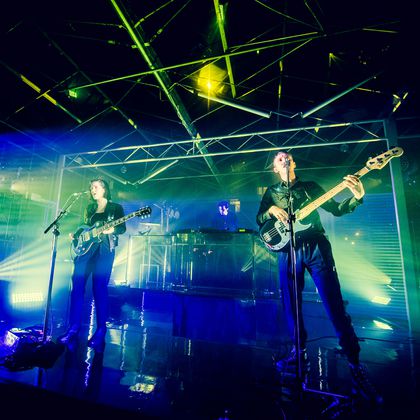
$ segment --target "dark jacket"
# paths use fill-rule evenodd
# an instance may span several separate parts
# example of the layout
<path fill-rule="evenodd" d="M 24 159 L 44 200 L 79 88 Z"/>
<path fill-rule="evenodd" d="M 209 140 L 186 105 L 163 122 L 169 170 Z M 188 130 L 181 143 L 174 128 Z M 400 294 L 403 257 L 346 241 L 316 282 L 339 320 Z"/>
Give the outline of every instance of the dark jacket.
<path fill-rule="evenodd" d="M 262 198 L 257 216 L 257 222 L 259 226 L 263 225 L 271 216 L 268 211 L 271 206 L 274 205 L 280 208 L 287 210 L 287 184 L 282 181 L 274 185 L 268 187 Z M 298 179 L 291 187 L 291 191 L 293 202 L 293 212 L 302 207 L 312 202 L 326 192 L 319 184 L 312 181 L 302 181 Z M 355 208 L 363 202 L 363 199 L 358 200 L 352 197 L 338 203 L 333 198 L 324 203 L 321 207 L 328 212 L 336 216 L 341 216 L 345 214 L 353 212 Z M 322 225 L 318 211 L 314 210 L 308 217 L 304 219 L 305 224 L 311 224 L 310 228 L 304 234 L 324 233 L 325 231 Z"/>
<path fill-rule="evenodd" d="M 123 207 L 119 204 L 109 201 L 108 201 L 103 214 L 96 215 L 96 217 L 94 217 L 97 207 L 97 202 L 90 203 L 85 210 L 84 215 L 84 223 L 91 226 L 98 220 L 104 221 L 104 223 L 122 218 L 124 217 L 124 212 Z M 114 249 L 118 244 L 118 235 L 125 233 L 126 229 L 125 221 L 122 223 L 117 225 L 113 228 L 115 229 L 113 234 L 105 235 L 109 238 L 106 242 L 109 244 L 110 249 Z"/>

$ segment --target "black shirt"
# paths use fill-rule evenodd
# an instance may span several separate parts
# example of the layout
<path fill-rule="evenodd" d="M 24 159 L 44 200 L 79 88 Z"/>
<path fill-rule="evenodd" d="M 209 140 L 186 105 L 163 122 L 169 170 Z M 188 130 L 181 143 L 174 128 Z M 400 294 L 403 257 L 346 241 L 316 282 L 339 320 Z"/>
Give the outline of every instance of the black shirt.
<path fill-rule="evenodd" d="M 230 212 L 229 211 L 227 215 L 222 215 L 219 213 L 214 216 L 212 222 L 212 228 L 219 230 L 227 231 L 236 232 L 238 228 L 237 225 L 237 221 L 236 214 Z"/>
<path fill-rule="evenodd" d="M 119 204 L 109 201 L 108 201 L 103 213 L 96 213 L 97 208 L 97 204 L 96 202 L 89 204 L 85 210 L 84 217 L 84 221 L 87 225 L 92 226 L 97 222 L 101 222 L 106 223 L 124 217 L 124 212 L 123 207 Z M 125 221 L 124 222 L 114 227 L 114 233 L 107 235 L 103 235 L 103 243 L 106 243 L 110 249 L 114 249 L 118 244 L 118 235 L 125 233 L 126 229 Z"/>
<path fill-rule="evenodd" d="M 268 211 L 271 206 L 274 205 L 280 208 L 287 210 L 287 184 L 282 181 L 267 188 L 261 201 L 257 217 L 257 222 L 259 227 L 272 217 Z M 291 191 L 293 207 L 293 212 L 312 202 L 326 192 L 318 183 L 311 181 L 301 181 L 298 177 L 296 181 L 291 187 Z M 357 200 L 354 196 L 339 203 L 333 199 L 326 201 L 321 207 L 328 212 L 336 216 L 341 216 L 345 214 L 353 212 L 355 208 L 363 202 L 363 199 Z M 311 224 L 310 228 L 304 231 L 305 235 L 317 233 L 324 233 L 325 231 L 322 225 L 318 211 L 315 210 L 307 217 L 302 221 L 306 224 Z"/>

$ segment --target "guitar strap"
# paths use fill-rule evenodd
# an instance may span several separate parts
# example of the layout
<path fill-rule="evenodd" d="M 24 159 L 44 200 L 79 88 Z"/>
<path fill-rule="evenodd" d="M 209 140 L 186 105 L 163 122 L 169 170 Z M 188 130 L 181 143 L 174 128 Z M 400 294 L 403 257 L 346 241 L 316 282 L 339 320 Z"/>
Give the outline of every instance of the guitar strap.
<path fill-rule="evenodd" d="M 306 187 L 305 185 L 303 189 L 307 199 L 309 200 L 313 200 L 312 199 L 308 193 L 306 189 Z"/>

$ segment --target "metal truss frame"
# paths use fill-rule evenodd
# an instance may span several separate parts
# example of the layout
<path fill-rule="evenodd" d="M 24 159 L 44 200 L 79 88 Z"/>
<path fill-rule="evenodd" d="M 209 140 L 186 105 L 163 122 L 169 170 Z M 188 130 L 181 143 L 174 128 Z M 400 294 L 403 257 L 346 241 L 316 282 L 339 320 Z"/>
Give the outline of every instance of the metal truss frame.
<path fill-rule="evenodd" d="M 386 141 L 383 120 L 371 120 L 366 121 L 335 123 L 326 123 L 273 130 L 230 134 L 222 136 L 157 143 L 138 145 L 81 152 L 64 155 L 63 163 L 63 169 L 106 168 L 124 165 L 144 164 L 154 162 L 168 163 L 176 160 L 183 161 L 190 159 L 205 159 L 209 157 L 224 157 L 275 151 L 281 149 L 291 149 L 328 146 L 356 143 L 364 144 L 374 142 Z M 131 182 L 119 176 L 124 184 L 135 184 L 139 181 Z M 207 147 L 205 153 L 201 147 L 202 143 Z M 376 130 L 371 130 L 374 125 Z"/>

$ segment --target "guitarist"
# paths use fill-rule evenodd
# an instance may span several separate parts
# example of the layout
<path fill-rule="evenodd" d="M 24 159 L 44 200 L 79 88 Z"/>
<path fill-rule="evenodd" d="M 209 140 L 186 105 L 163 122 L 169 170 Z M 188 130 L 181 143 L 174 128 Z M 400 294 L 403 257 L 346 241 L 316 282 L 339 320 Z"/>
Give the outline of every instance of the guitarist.
<path fill-rule="evenodd" d="M 92 286 L 96 315 L 96 332 L 88 339 L 88 346 L 99 352 L 103 351 L 105 343 L 107 312 L 108 313 L 108 287 L 115 255 L 115 248 L 118 244 L 118 236 L 126 231 L 125 222 L 103 232 L 100 242 L 93 244 L 87 253 L 77 256 L 74 260 L 74 267 L 72 277 L 72 283 L 69 328 L 65 334 L 57 339 L 61 344 L 70 344 L 77 338 L 82 322 L 82 312 L 84 295 L 86 283 L 90 275 L 92 276 Z M 124 217 L 124 211 L 121 205 L 111 201 L 111 194 L 109 185 L 104 179 L 92 179 L 90 183 L 91 202 L 84 211 L 84 221 L 86 225 L 91 226 L 98 222 L 103 223 Z"/>
<path fill-rule="evenodd" d="M 303 222 L 310 227 L 295 233 L 296 273 L 298 294 L 300 337 L 300 348 L 298 352 L 294 345 L 290 354 L 276 363 L 278 370 L 284 370 L 290 367 L 296 367 L 298 357 L 300 357 L 302 368 L 308 367 L 309 363 L 306 348 L 307 335 L 302 317 L 302 292 L 304 285 L 304 270 L 308 270 L 314 282 L 338 337 L 339 343 L 347 357 L 352 375 L 352 380 L 355 390 L 366 399 L 378 403 L 383 401 L 368 380 L 366 367 L 359 363 L 360 346 L 350 318 L 345 309 L 330 243 L 326 235 L 320 219 L 319 213 L 315 210 Z M 312 201 L 326 192 L 315 182 L 302 180 L 296 176 L 295 171 L 296 165 L 291 154 L 281 151 L 275 157 L 273 163 L 274 171 L 279 177 L 279 182 L 269 187 L 262 198 L 257 216 L 257 222 L 260 227 L 271 218 L 275 218 L 288 225 L 288 190 L 287 181 L 289 177 L 290 189 L 294 212 L 307 200 Z M 296 313 L 293 286 L 294 279 L 291 273 L 290 254 L 290 244 L 286 244 L 278 253 L 280 287 L 282 292 L 282 299 L 290 336 L 295 344 L 295 325 Z M 352 175 L 344 176 L 344 182 L 354 196 L 339 203 L 332 199 L 323 204 L 322 208 L 336 216 L 340 216 L 353 211 L 363 202 L 364 189 L 360 179 Z"/>

